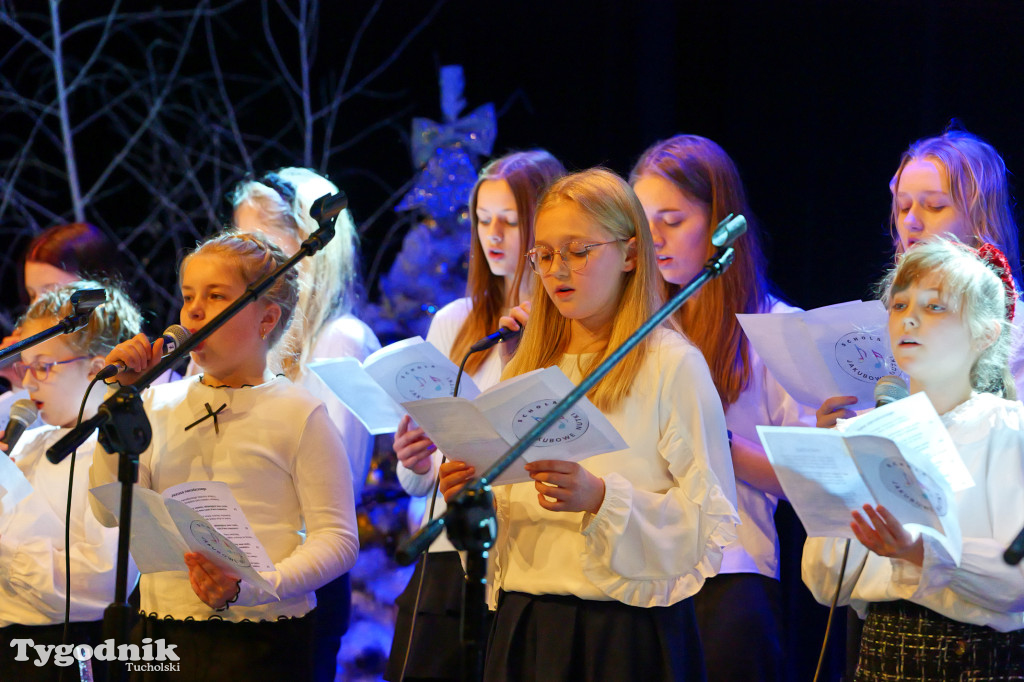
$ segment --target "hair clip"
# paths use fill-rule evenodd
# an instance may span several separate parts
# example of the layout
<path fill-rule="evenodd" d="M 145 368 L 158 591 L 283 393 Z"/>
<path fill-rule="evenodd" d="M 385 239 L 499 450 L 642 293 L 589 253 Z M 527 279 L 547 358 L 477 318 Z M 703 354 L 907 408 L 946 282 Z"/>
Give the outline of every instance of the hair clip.
<path fill-rule="evenodd" d="M 275 172 L 269 172 L 259 179 L 259 182 L 269 187 L 279 194 L 280 197 L 290 206 L 294 206 L 296 195 L 296 189 L 294 185 Z"/>
<path fill-rule="evenodd" d="M 1013 321 L 1017 296 L 1016 287 L 1008 260 L 1003 252 L 993 244 L 985 243 L 975 251 L 979 258 L 995 272 L 1002 282 L 1007 296 L 1006 307 L 1006 315 L 1009 322 Z"/>

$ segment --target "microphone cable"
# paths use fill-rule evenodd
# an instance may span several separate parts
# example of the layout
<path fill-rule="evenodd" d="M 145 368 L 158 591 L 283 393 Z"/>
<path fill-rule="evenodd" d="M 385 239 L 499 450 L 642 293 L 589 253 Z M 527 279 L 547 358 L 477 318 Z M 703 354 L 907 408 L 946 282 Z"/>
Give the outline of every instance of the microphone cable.
<path fill-rule="evenodd" d="M 65 602 L 64 625 L 62 639 L 62 644 L 71 644 L 68 640 L 70 636 L 71 580 L 71 541 L 70 536 L 73 487 L 76 462 L 77 447 L 70 454 L 70 462 L 67 504 L 65 522 Z M 89 395 L 100 377 L 96 376 L 90 382 L 81 402 L 76 424 L 76 428 L 81 425 Z M 76 659 L 78 664 L 80 680 L 93 680 L 90 660 L 80 660 Z M 61 668 L 59 679 L 63 681 L 66 668 Z"/>
<path fill-rule="evenodd" d="M 428 560 L 430 552 L 428 548 L 421 557 L 419 566 L 420 572 L 413 606 L 413 610 L 401 670 L 399 677 L 399 682 L 404 681 L 416 624 Z M 427 523 L 433 520 L 441 475 L 440 468 L 447 460 L 443 453 L 430 494 L 430 504 L 426 515 Z M 478 351 L 471 348 L 464 356 L 458 370 L 452 396 L 457 398 L 465 365 L 471 355 Z"/>
<path fill-rule="evenodd" d="M 813 682 L 818 682 L 823 665 L 834 615 L 841 590 L 844 577 L 851 540 L 846 538 L 839 576 L 836 588 L 830 608 L 824 637 L 815 673 L 813 678 Z"/>

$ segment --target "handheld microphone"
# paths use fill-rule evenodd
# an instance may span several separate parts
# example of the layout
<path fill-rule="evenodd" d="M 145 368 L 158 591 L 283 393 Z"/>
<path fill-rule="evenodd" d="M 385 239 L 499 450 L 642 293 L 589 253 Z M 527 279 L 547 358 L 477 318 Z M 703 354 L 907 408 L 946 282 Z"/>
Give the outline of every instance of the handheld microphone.
<path fill-rule="evenodd" d="M 514 331 L 504 327 L 500 327 L 497 331 L 480 339 L 471 346 L 469 352 L 473 353 L 489 349 L 498 343 L 507 341 L 518 337 L 521 333 L 522 329 Z"/>
<path fill-rule="evenodd" d="M 10 412 L 10 418 L 3 436 L 0 441 L 6 445 L 8 455 L 13 451 L 14 447 L 22 435 L 38 418 L 38 408 L 31 399 L 19 399 L 12 404 Z"/>
<path fill-rule="evenodd" d="M 180 325 L 172 325 L 165 329 L 161 337 L 164 341 L 163 355 L 165 356 L 173 351 L 190 337 L 189 331 Z M 127 366 L 121 361 L 116 362 L 106 366 L 97 373 L 97 379 L 104 381 L 126 370 Z"/>
<path fill-rule="evenodd" d="M 893 375 L 888 375 L 880 378 L 876 383 L 874 390 L 875 407 L 881 407 L 909 396 L 909 390 L 907 384 L 901 377 Z"/>

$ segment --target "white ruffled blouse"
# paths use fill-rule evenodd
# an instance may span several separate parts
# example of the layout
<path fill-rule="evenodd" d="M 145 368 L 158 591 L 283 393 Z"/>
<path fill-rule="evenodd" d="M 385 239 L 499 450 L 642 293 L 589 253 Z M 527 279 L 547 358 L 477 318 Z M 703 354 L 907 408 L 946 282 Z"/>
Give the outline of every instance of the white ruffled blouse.
<path fill-rule="evenodd" d="M 925 537 L 923 567 L 918 567 L 906 561 L 878 556 L 853 539 L 838 603 L 852 605 L 863 618 L 868 603 L 902 599 L 917 603 L 954 620 L 985 626 L 1005 632 L 1024 628 L 1024 565 L 1010 566 L 1003 561 L 1002 554 L 1024 525 L 1024 404 L 984 393 L 976 395 L 941 417 L 976 485 L 955 495 L 963 539 L 963 556 L 959 568 L 936 542 Z M 803 553 L 803 579 L 819 602 L 829 604 L 835 592 L 845 540 L 834 538 L 808 538 Z"/>
<path fill-rule="evenodd" d="M 588 458 L 581 464 L 606 482 L 605 499 L 597 514 L 548 511 L 539 506 L 533 482 L 495 488 L 499 532 L 496 547 L 496 585 L 504 590 L 538 594 L 574 595 L 589 600 L 615 600 L 638 607 L 671 605 L 698 592 L 705 579 L 719 571 L 723 547 L 736 537 L 736 490 L 721 404 L 702 354 L 678 333 L 661 329 L 654 332 L 652 347 L 636 378 L 630 395 L 608 417 L 629 445 L 627 449 Z M 586 364 L 587 356 L 565 355 L 559 367 L 575 382 L 583 380 L 579 367 Z"/>

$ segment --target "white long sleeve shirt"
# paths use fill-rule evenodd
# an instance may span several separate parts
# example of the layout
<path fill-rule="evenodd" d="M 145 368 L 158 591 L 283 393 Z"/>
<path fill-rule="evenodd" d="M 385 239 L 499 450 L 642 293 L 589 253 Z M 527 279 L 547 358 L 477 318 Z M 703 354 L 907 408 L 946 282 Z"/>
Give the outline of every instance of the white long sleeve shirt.
<path fill-rule="evenodd" d="M 352 472 L 355 495 L 357 503 L 369 471 L 373 449 L 373 438 L 365 427 L 314 372 L 303 367 L 297 383 L 323 402 L 329 415 L 341 434 Z M 353 315 L 344 315 L 334 320 L 322 331 L 312 352 L 310 360 L 353 357 L 361 362 L 381 347 L 379 341 L 367 325 Z"/>
<path fill-rule="evenodd" d="M 737 529 L 738 538 L 725 549 L 720 573 L 757 573 L 775 579 L 779 579 L 779 544 L 773 516 L 779 503 L 777 497 L 737 480 L 738 509 L 741 522 Z M 727 428 L 735 434 L 755 443 L 760 443 L 756 429 L 757 425 L 788 426 L 815 426 L 814 412 L 796 402 L 785 390 L 768 370 L 760 356 L 750 346 L 750 382 L 725 412 Z M 798 312 L 800 310 L 774 299 L 769 312 L 774 313 Z"/>
<path fill-rule="evenodd" d="M 0 628 L 11 624 L 45 625 L 63 623 L 66 600 L 66 565 L 65 524 L 71 457 L 52 465 L 44 456 L 47 449 L 68 433 L 68 429 L 44 426 L 24 433 L 11 454 L 33 488 L 33 492 L 0 518 Z M 95 445 L 94 437 L 78 448 L 72 497 L 70 539 L 71 591 L 71 622 L 98 621 L 114 597 L 118 529 L 103 527 L 88 507 L 89 470 Z M 130 563 L 129 588 L 133 587 L 139 575 Z"/>
<path fill-rule="evenodd" d="M 259 386 L 234 389 L 207 387 L 195 377 L 145 390 L 142 399 L 153 430 L 152 443 L 139 459 L 139 485 L 159 492 L 183 482 L 214 480 L 227 483 L 277 570 L 261 574 L 275 587 L 280 600 L 244 582 L 237 602 L 216 616 L 232 620 L 267 620 L 304 615 L 316 605 L 313 591 L 352 568 L 359 550 L 351 473 L 342 441 L 323 404 L 281 375 Z M 205 619 L 216 613 L 193 593 L 183 561 L 182 571 L 146 574 L 141 577 L 141 606 L 143 611 L 161 617 Z M 116 480 L 117 458 L 98 445 L 90 472 L 93 487 Z M 213 411 L 225 404 L 216 421 L 209 417 L 185 432 L 185 427 L 207 414 L 207 403 Z M 96 502 L 92 508 L 102 522 L 113 526 L 114 518 Z"/>
<path fill-rule="evenodd" d="M 426 340 L 431 343 L 445 355 L 449 355 L 459 330 L 471 311 L 472 302 L 469 297 L 456 300 L 441 308 L 435 315 L 429 328 Z M 431 469 L 423 474 L 418 474 L 400 464 L 397 467 L 397 476 L 404 490 L 412 496 L 421 497 L 429 495 L 432 491 L 441 461 L 442 453 L 435 451 L 431 459 Z M 479 389 L 484 390 L 500 382 L 502 370 L 501 358 L 497 349 L 493 347 L 478 369 L 470 375 Z M 428 551 L 456 551 L 443 532 L 432 544 Z M 438 492 L 435 500 L 434 513 L 435 518 L 443 514 L 447 509 L 443 494 Z M 429 520 L 424 513 L 424 522 Z"/>
<path fill-rule="evenodd" d="M 954 620 L 990 627 L 1005 632 L 1024 628 L 1024 565 L 1010 566 L 1003 561 L 1002 554 L 1024 525 L 1024 405 L 982 392 L 941 417 L 976 485 L 955 494 L 957 511 L 963 537 L 961 565 L 957 567 L 938 543 L 924 536 L 924 560 L 922 568 L 900 559 L 890 559 L 875 554 L 853 539 L 840 594 L 840 603 L 852 605 L 863 618 L 869 603 L 902 599 L 917 603 Z M 804 546 L 803 579 L 819 602 L 830 603 L 836 588 L 845 540 L 834 538 L 809 538 Z"/>
<path fill-rule="evenodd" d="M 702 354 L 678 333 L 661 328 L 653 333 L 651 348 L 635 380 L 631 394 L 607 416 L 629 445 L 627 449 L 587 458 L 580 464 L 605 481 L 605 498 L 597 514 L 546 511 L 538 503 L 534 482 L 495 487 L 499 534 L 496 546 L 496 585 L 505 590 L 537 594 L 571 595 L 590 600 L 616 600 L 633 606 L 668 606 L 696 593 L 706 579 L 718 571 L 724 546 L 736 538 L 736 494 L 722 406 Z M 576 384 L 583 379 L 579 368 L 590 358 L 585 356 L 565 355 L 559 366 Z"/>

